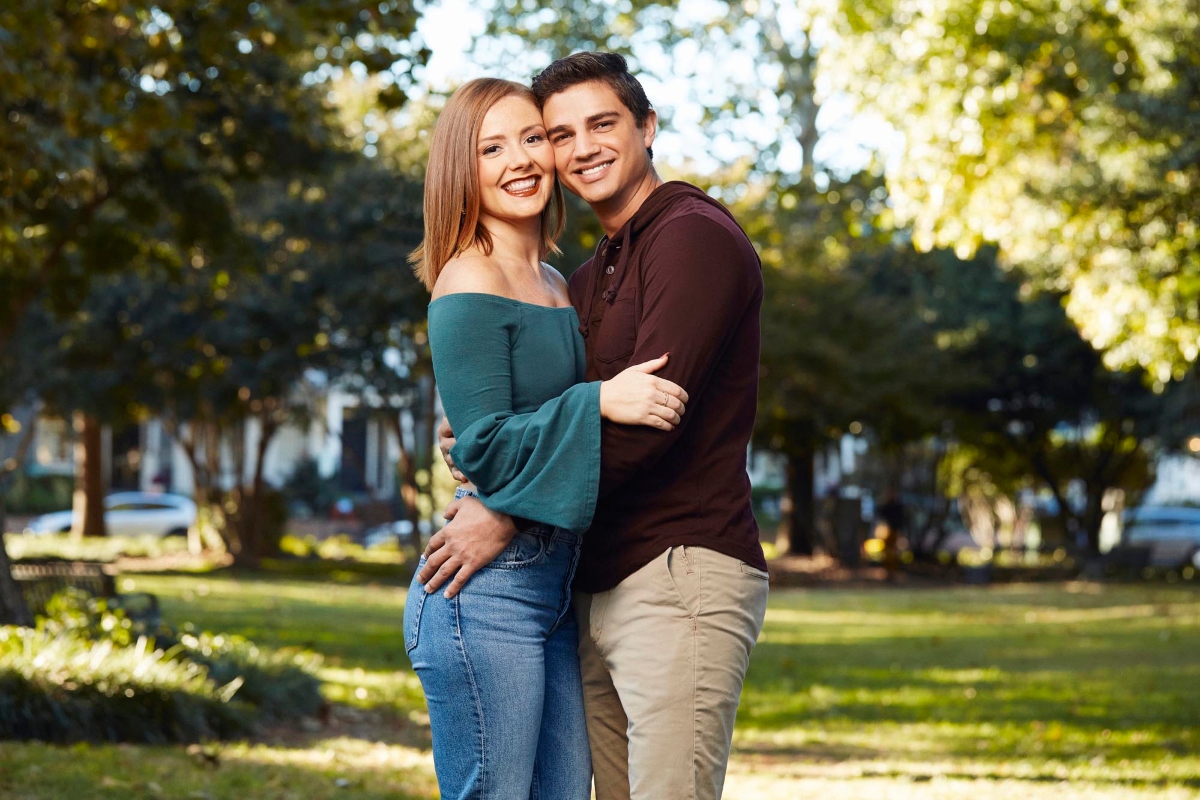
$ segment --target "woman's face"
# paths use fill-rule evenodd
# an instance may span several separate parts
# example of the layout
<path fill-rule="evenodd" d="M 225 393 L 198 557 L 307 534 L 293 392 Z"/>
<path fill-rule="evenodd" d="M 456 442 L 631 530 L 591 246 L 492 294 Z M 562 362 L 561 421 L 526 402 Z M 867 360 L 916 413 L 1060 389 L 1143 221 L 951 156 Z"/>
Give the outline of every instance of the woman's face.
<path fill-rule="evenodd" d="M 500 100 L 487 111 L 481 126 L 477 147 L 478 176 L 480 188 L 480 219 L 486 227 L 489 220 L 516 222 L 539 217 L 551 198 L 555 179 L 554 154 L 547 140 L 540 111 L 532 101 L 520 96 L 509 96 Z"/>

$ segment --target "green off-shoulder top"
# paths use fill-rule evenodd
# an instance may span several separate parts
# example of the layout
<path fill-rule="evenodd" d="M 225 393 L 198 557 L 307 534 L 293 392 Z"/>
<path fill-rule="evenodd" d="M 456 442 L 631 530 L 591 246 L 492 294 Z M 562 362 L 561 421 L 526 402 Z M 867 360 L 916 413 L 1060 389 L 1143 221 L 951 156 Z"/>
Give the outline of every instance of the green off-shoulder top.
<path fill-rule="evenodd" d="M 429 335 L 435 377 L 444 409 L 457 440 L 450 453 L 456 465 L 473 482 L 484 505 L 497 512 L 583 532 L 591 523 L 598 494 L 600 459 L 600 382 L 585 383 L 585 348 L 574 308 L 541 306 L 487 294 L 461 293 L 436 298 L 429 306 Z"/>

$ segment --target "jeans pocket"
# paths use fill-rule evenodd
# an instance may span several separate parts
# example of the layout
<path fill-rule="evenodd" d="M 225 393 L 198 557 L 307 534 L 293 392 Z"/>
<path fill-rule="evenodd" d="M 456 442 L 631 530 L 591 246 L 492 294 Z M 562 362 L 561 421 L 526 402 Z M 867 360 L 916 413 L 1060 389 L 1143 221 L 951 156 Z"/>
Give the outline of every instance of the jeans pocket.
<path fill-rule="evenodd" d="M 518 532 L 506 548 L 485 568 L 510 569 L 517 569 L 531 566 L 544 560 L 547 554 L 547 537 L 526 532 Z"/>
<path fill-rule="evenodd" d="M 411 654 L 418 644 L 420 623 L 424 605 L 429 595 L 414 576 L 405 605 L 403 619 L 404 646 L 407 654 Z M 424 557 L 418 565 L 418 571 L 424 564 Z"/>

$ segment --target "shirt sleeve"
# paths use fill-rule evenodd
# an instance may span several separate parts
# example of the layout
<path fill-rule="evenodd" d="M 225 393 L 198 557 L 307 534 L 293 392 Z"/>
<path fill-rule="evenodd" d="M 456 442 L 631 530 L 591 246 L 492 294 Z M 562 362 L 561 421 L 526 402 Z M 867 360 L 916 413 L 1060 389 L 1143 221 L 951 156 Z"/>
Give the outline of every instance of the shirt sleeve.
<path fill-rule="evenodd" d="M 651 427 L 622 425 L 602 420 L 600 500 L 641 471 L 649 469 L 676 443 L 703 403 L 720 401 L 705 395 L 714 369 L 746 314 L 758 314 L 763 292 L 761 269 L 751 246 L 715 221 L 701 215 L 689 215 L 670 222 L 657 237 L 643 265 L 643 300 L 635 347 L 629 364 L 638 364 L 670 352 L 668 364 L 656 374 L 683 387 L 689 394 L 688 410 L 673 431 L 665 432 Z"/>
<path fill-rule="evenodd" d="M 575 384 L 531 413 L 515 414 L 512 396 L 512 347 L 520 326 L 520 311 L 451 295 L 430 306 L 429 331 L 435 377 L 444 409 L 457 438 L 451 454 L 456 465 L 475 485 L 483 504 L 494 511 L 572 530 L 585 530 L 591 523 L 598 493 L 600 445 L 599 382 Z"/>

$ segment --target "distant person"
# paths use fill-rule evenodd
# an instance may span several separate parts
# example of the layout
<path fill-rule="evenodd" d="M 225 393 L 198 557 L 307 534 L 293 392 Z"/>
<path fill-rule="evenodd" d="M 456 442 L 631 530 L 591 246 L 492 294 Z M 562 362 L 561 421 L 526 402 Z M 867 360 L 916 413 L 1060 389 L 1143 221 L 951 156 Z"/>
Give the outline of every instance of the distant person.
<path fill-rule="evenodd" d="M 627 366 L 670 352 L 670 360 L 659 373 L 681 385 L 690 399 L 683 420 L 670 431 L 603 423 L 596 512 L 585 535 L 575 586 L 580 658 L 598 800 L 709 800 L 721 797 L 741 687 L 767 607 L 768 575 L 751 506 L 745 455 L 755 416 L 763 287 L 760 263 L 748 239 L 729 212 L 695 185 L 661 181 L 651 161 L 658 117 L 621 56 L 605 53 L 578 53 L 550 64 L 533 82 L 561 183 L 588 203 L 606 231 L 593 257 L 571 276 L 569 291 L 586 345 L 586 380 L 612 378 Z M 448 593 L 456 590 L 516 534 L 518 524 L 483 496 L 456 502 L 446 511 L 451 523 L 432 539 L 421 577 L 430 591 L 454 575 Z M 474 446 L 463 446 L 464 428 L 450 415 L 458 443 L 444 430 L 443 451 L 470 476 Z M 557 483 L 565 494 L 584 485 L 574 477 Z"/>
<path fill-rule="evenodd" d="M 434 371 L 446 413 L 460 434 L 456 456 L 471 481 L 458 489 L 456 498 L 478 497 L 496 512 L 524 518 L 524 529 L 487 548 L 474 579 L 459 593 L 429 594 L 415 577 L 405 607 L 404 642 L 428 701 L 437 779 L 443 798 L 587 800 L 591 792 L 591 770 L 570 588 L 579 558 L 580 535 L 593 520 L 600 477 L 601 419 L 618 425 L 639 425 L 661 437 L 679 424 L 687 397 L 680 386 L 651 374 L 668 361 L 661 353 L 634 367 L 585 382 L 585 348 L 564 278 L 543 262 L 561 226 L 563 199 L 555 177 L 555 161 L 536 101 L 529 88 L 499 79 L 469 81 L 449 99 L 433 131 L 425 188 L 425 237 L 413 259 L 419 276 L 432 293 L 428 324 Z"/>

